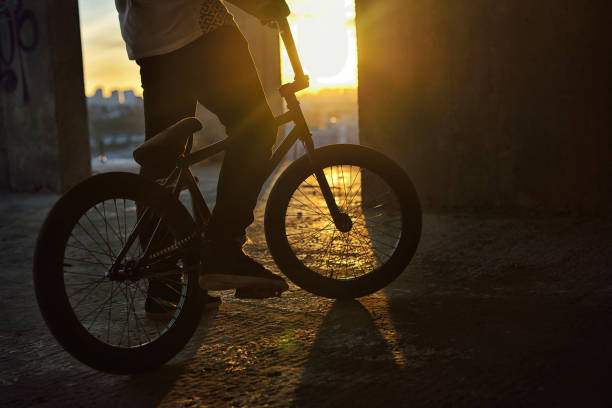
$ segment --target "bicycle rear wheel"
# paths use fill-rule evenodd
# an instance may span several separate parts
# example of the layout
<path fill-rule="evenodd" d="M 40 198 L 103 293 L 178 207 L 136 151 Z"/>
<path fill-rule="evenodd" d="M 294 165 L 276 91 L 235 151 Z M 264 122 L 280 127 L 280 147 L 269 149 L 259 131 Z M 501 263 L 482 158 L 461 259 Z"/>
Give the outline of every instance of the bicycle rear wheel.
<path fill-rule="evenodd" d="M 419 242 L 421 230 L 421 210 L 416 192 L 409 178 L 401 168 L 383 154 L 362 146 L 345 144 L 326 146 L 315 150 L 314 157 L 323 170 L 340 211 L 348 215 L 352 221 L 349 231 L 340 231 L 332 219 L 307 156 L 302 157 L 290 165 L 280 177 L 271 191 L 266 208 L 265 219 L 266 237 L 270 251 L 281 271 L 300 287 L 318 295 L 331 298 L 353 298 L 367 295 L 383 288 L 399 275 L 409 263 Z"/>
<path fill-rule="evenodd" d="M 125 374 L 146 371 L 161 365 L 178 353 L 190 338 L 198 324 L 201 312 L 198 279 L 198 255 L 185 251 L 174 257 L 159 257 L 156 263 L 147 264 L 147 274 L 108 273 L 115 262 L 121 266 L 114 271 L 127 271 L 135 265 L 148 241 L 146 234 L 152 232 L 161 219 L 156 250 L 189 238 L 194 230 L 194 223 L 186 209 L 170 194 L 157 184 L 137 175 L 126 173 L 106 173 L 89 178 L 68 192 L 57 202 L 48 215 L 39 234 L 34 257 L 34 284 L 40 310 L 50 330 L 62 346 L 80 361 L 96 369 L 108 372 Z M 139 221 L 143 224 L 145 232 L 135 239 L 122 259 L 116 259 Z M 144 306 L 155 312 L 156 320 L 148 317 Z"/>

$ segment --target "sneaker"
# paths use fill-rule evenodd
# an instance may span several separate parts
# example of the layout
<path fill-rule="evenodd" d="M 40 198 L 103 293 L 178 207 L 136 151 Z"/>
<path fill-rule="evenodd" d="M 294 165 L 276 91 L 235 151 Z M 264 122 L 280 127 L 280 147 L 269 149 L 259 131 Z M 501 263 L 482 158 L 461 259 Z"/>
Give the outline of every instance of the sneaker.
<path fill-rule="evenodd" d="M 180 291 L 181 283 L 176 283 L 162 284 L 156 281 L 149 281 L 149 288 L 145 304 L 145 310 L 147 318 L 154 320 L 166 320 L 172 317 L 176 311 L 176 306 L 180 296 Z M 207 292 L 201 289 L 201 294 L 204 311 L 210 310 L 218 308 L 221 303 L 221 298 L 209 295 Z"/>
<path fill-rule="evenodd" d="M 219 296 L 215 296 L 209 295 L 206 291 L 201 289 L 201 290 L 203 294 L 203 310 L 206 310 L 205 311 L 218 309 L 222 302 L 220 297 Z"/>
<path fill-rule="evenodd" d="M 241 246 L 229 244 L 225 245 L 214 244 L 208 241 L 204 243 L 203 253 L 204 265 L 204 272 L 200 277 L 199 283 L 202 288 L 208 290 L 222 290 L 237 289 L 249 287 L 256 287 L 274 294 L 270 296 L 278 295 L 289 288 L 284 279 L 276 275 L 248 256 L 243 252 Z"/>

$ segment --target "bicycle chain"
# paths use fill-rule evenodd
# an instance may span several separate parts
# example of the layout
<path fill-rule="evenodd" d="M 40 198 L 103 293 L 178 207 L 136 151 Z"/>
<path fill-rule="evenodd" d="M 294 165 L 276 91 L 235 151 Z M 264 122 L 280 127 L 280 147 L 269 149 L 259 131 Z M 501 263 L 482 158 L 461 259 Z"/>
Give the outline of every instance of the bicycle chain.
<path fill-rule="evenodd" d="M 187 237 L 183 239 L 176 242 L 168 247 L 167 247 L 155 252 L 148 257 L 149 262 L 153 261 L 172 252 L 185 248 L 189 244 L 201 235 L 195 231 L 194 233 Z"/>

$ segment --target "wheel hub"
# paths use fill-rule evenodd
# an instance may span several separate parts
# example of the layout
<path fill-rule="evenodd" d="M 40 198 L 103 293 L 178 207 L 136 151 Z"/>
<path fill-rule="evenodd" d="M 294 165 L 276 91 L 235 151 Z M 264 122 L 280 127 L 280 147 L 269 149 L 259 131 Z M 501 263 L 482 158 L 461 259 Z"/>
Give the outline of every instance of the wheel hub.
<path fill-rule="evenodd" d="M 136 261 L 130 260 L 124 264 L 120 264 L 110 270 L 106 273 L 106 277 L 113 281 L 122 282 L 126 280 L 135 280 L 135 271 Z"/>
<path fill-rule="evenodd" d="M 339 231 L 344 233 L 348 232 L 352 229 L 353 223 L 349 215 L 345 213 L 341 213 L 334 219 L 336 227 Z"/>

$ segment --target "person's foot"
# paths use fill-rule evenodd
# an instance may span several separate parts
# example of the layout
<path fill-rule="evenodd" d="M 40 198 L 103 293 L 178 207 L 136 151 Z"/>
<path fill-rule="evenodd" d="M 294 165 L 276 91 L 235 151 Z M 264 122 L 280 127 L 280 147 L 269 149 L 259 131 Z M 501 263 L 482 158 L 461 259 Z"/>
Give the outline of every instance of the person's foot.
<path fill-rule="evenodd" d="M 150 281 L 147 297 L 145 301 L 145 310 L 147 318 L 154 320 L 166 320 L 174 315 L 176 311 L 176 306 L 180 298 L 180 292 L 181 284 L 177 282 L 163 283 Z M 205 311 L 218 308 L 221 303 L 221 298 L 209 295 L 205 290 L 201 289 L 202 306 Z"/>
<path fill-rule="evenodd" d="M 220 297 L 218 296 L 213 296 L 207 293 L 205 290 L 201 289 L 203 294 L 202 293 L 203 310 L 207 311 L 210 310 L 216 310 L 221 305 L 222 301 Z"/>
<path fill-rule="evenodd" d="M 249 288 L 257 288 L 260 293 L 269 293 L 269 296 L 258 296 L 256 298 L 276 296 L 289 288 L 284 279 L 271 272 L 243 252 L 241 246 L 233 244 L 221 245 L 209 242 L 204 242 L 204 272 L 200 277 L 200 286 L 206 290 L 227 290 L 232 289 L 245 290 Z"/>

